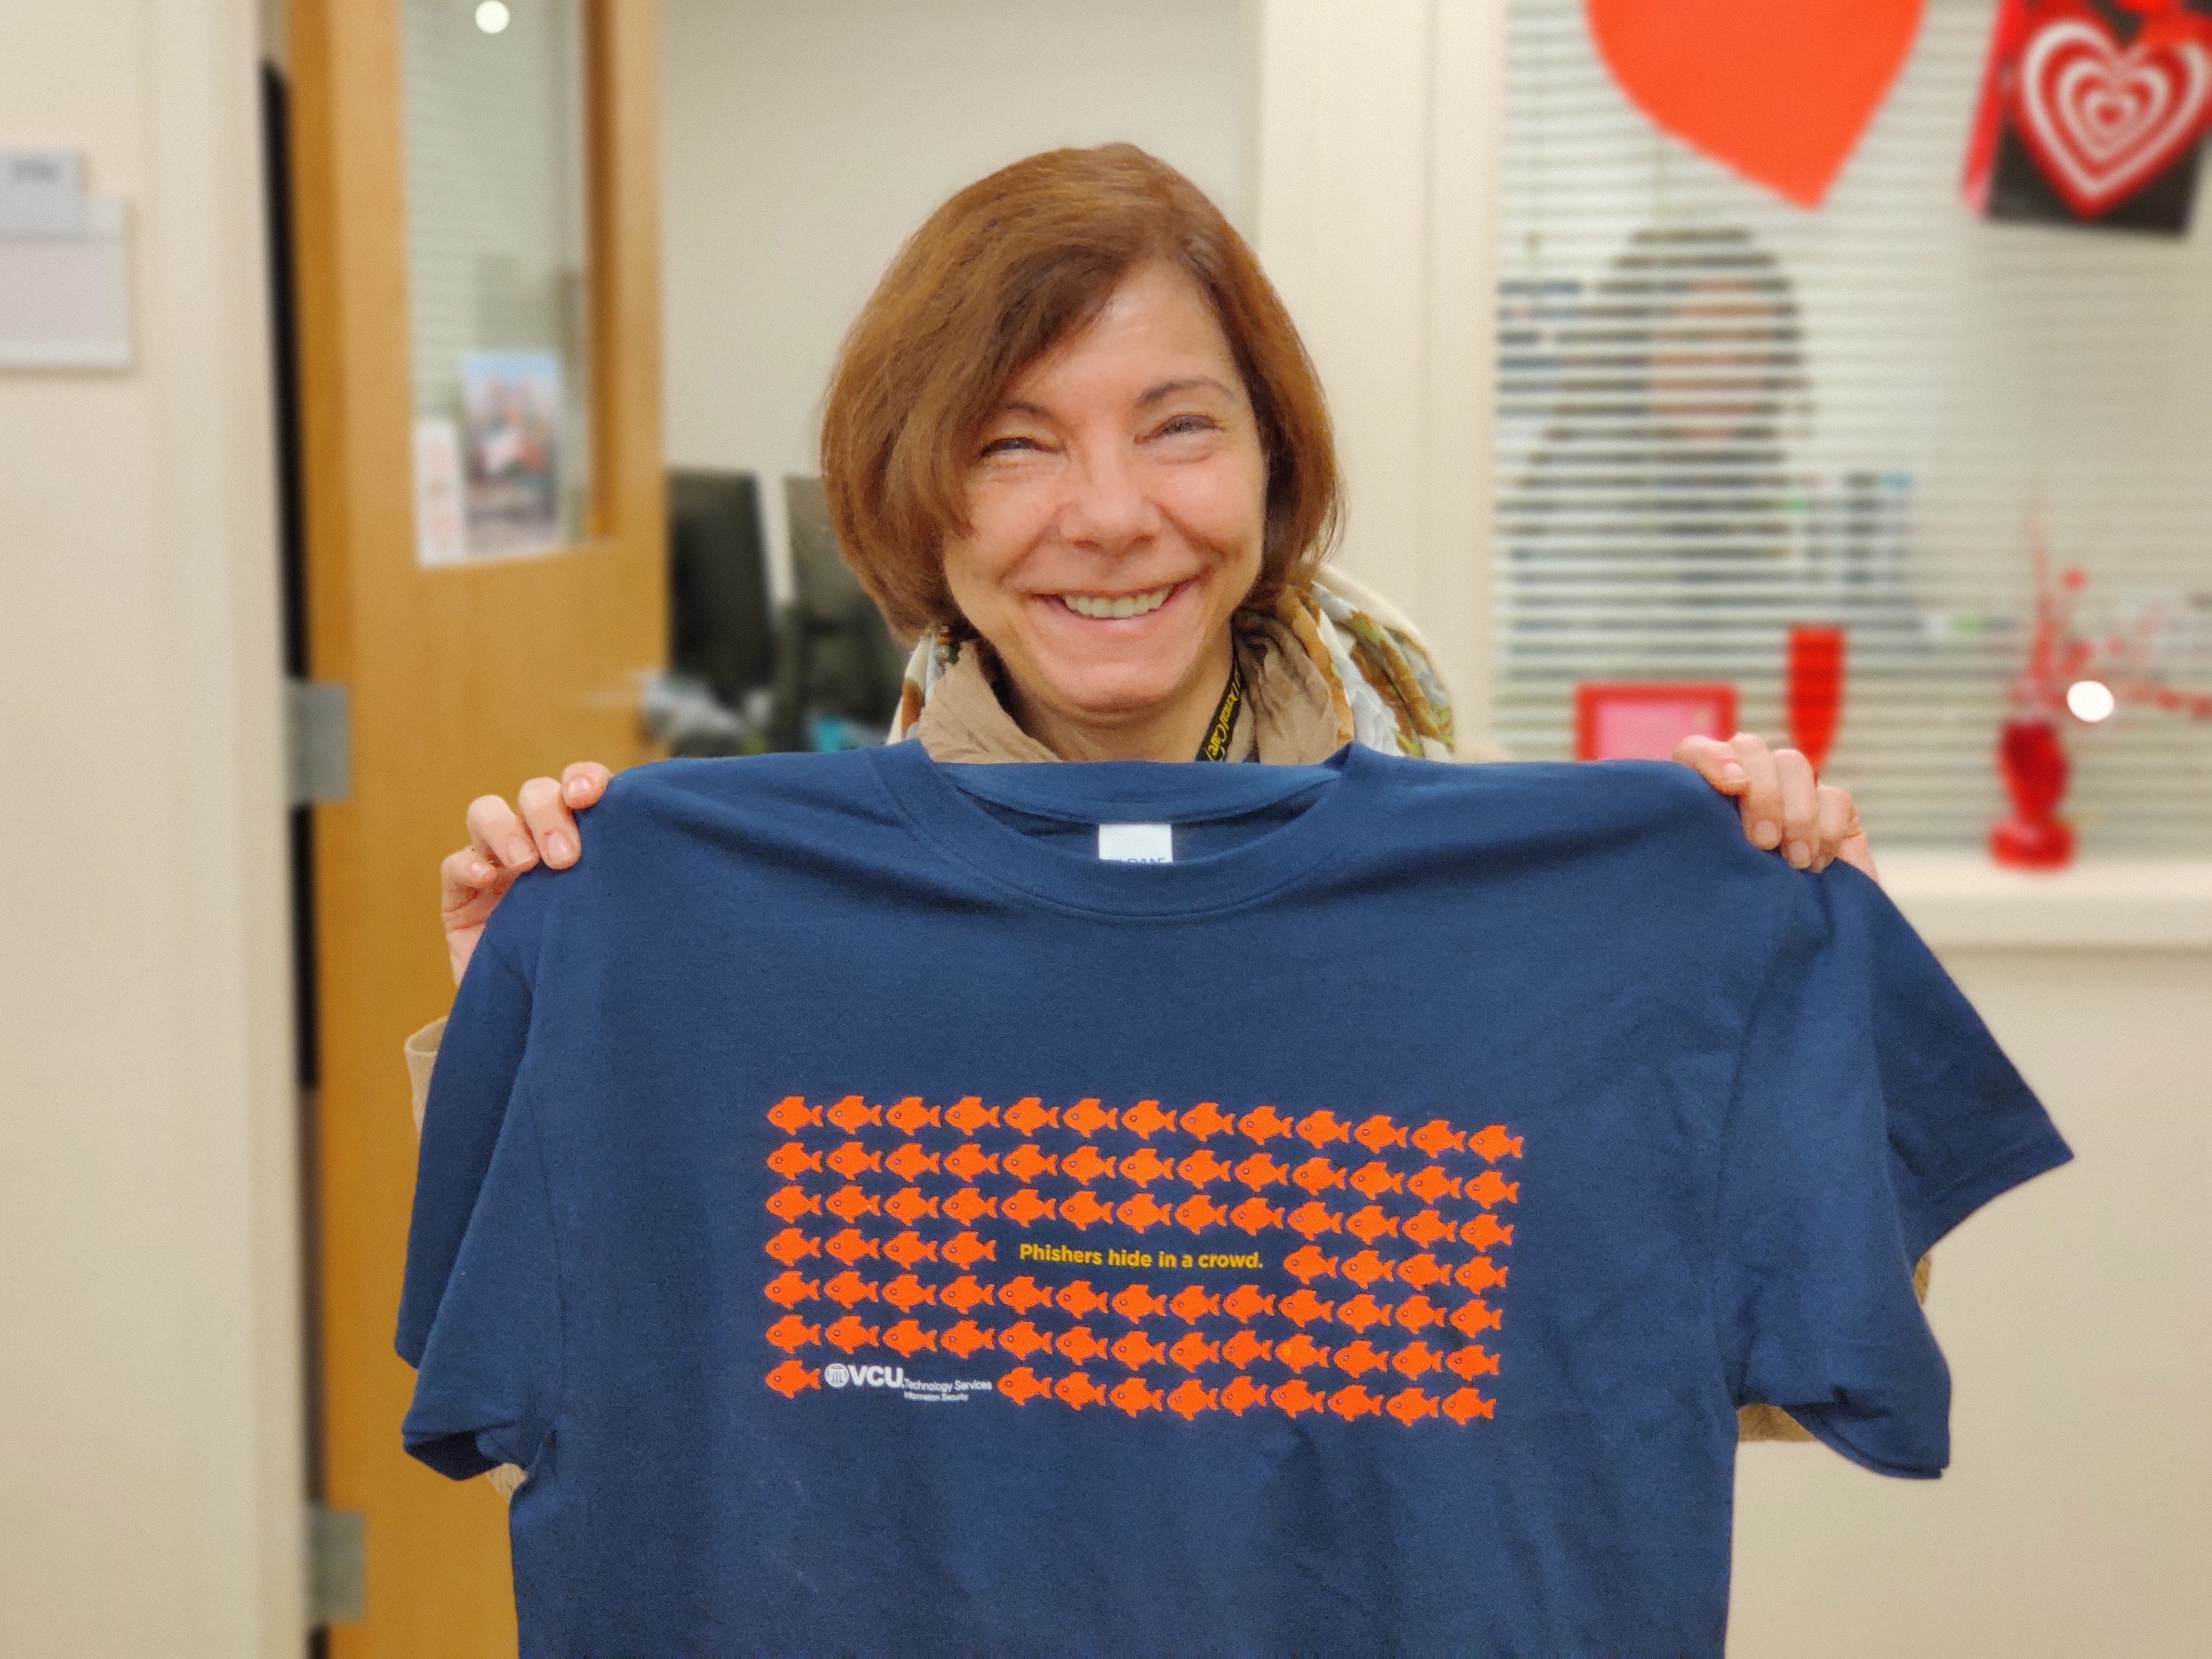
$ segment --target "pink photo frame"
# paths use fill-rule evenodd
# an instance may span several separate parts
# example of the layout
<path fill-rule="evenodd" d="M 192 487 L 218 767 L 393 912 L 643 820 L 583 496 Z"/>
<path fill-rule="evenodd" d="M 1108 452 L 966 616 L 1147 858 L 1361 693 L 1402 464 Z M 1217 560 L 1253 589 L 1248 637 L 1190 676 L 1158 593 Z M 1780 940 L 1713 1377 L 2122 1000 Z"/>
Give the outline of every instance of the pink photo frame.
<path fill-rule="evenodd" d="M 1736 690 L 1728 683 L 1584 683 L 1575 687 L 1577 759 L 1667 758 L 1683 737 L 1706 735 L 1725 740 L 1736 732 Z"/>

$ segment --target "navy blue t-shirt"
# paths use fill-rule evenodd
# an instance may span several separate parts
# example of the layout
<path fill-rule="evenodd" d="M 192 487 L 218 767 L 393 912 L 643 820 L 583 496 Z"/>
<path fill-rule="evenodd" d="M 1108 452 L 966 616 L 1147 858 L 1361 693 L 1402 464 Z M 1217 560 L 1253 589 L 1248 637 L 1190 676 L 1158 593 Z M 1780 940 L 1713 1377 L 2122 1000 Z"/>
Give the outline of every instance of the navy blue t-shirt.
<path fill-rule="evenodd" d="M 1910 1285 L 1915 1258 L 1983 1201 L 2069 1156 L 2037 1102 L 1880 889 L 1846 866 L 1806 876 L 1743 843 L 1732 805 L 1677 766 L 1431 765 L 1347 748 L 1320 767 L 939 765 L 912 743 L 837 757 L 665 763 L 615 780 L 574 872 L 521 878 L 493 918 L 459 993 L 428 1105 L 398 1347 L 421 1371 L 403 1432 L 413 1454 L 451 1476 L 522 1464 L 510 1525 L 525 1655 L 1718 1653 L 1725 1628 L 1737 1406 L 1770 1401 L 1871 1469 L 1925 1478 L 1947 1462 L 1948 1373 Z M 1171 823 L 1172 862 L 1102 861 L 1099 823 Z"/>

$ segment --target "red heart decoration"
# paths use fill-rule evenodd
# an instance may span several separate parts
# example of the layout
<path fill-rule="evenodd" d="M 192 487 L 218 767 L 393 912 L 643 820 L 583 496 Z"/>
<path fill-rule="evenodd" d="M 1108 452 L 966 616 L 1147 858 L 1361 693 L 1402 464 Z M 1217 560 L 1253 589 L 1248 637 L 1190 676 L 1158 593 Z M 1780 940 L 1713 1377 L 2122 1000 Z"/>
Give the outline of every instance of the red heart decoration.
<path fill-rule="evenodd" d="M 1586 0 L 1589 25 L 1599 51 L 1622 90 L 1662 130 L 1804 208 L 1818 206 L 1901 69 L 1917 35 L 1923 0 Z"/>
<path fill-rule="evenodd" d="M 2212 53 L 2197 39 L 2142 40 L 2122 50 L 2095 18 L 2066 11 L 2039 25 L 2021 52 L 2015 85 L 2016 127 L 2052 185 L 2080 215 L 2094 215 L 2154 176 L 2196 138 L 2212 102 Z"/>

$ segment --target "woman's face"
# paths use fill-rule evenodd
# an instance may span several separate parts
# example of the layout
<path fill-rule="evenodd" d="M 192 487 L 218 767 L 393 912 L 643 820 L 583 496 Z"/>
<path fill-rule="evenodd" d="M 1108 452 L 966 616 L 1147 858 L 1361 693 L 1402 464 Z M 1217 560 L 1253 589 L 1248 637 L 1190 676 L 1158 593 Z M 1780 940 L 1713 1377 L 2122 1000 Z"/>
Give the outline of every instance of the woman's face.
<path fill-rule="evenodd" d="M 1256 421 L 1227 340 L 1201 290 L 1176 268 L 1152 264 L 1127 276 L 1093 322 L 1017 376 L 981 434 L 969 475 L 969 533 L 947 543 L 944 566 L 953 598 L 1008 671 L 1015 714 L 1029 731 L 1062 753 L 1130 750 L 1129 738 L 1175 736 L 1188 724 L 1201 733 L 1230 671 L 1229 619 L 1261 573 L 1267 474 Z"/>

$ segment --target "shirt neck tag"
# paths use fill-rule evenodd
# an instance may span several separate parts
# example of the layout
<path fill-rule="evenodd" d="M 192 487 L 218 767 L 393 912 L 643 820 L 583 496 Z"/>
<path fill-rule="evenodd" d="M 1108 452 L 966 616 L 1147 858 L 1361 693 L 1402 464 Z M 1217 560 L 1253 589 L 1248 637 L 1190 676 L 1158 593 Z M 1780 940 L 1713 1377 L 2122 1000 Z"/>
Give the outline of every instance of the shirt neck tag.
<path fill-rule="evenodd" d="M 1103 861 L 1168 864 L 1173 862 L 1172 825 L 1162 823 L 1121 823 L 1098 825 L 1098 858 Z"/>

